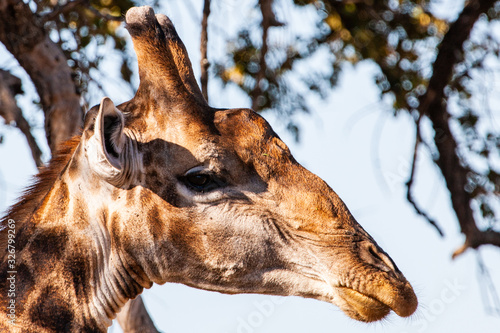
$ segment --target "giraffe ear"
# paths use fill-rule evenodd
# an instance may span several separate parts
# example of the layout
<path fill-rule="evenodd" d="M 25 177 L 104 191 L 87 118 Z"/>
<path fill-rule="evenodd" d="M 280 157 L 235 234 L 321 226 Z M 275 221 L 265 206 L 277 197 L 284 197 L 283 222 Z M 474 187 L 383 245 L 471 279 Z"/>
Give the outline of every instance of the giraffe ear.
<path fill-rule="evenodd" d="M 94 133 L 87 141 L 85 148 L 87 156 L 91 169 L 101 177 L 109 181 L 119 178 L 123 168 L 123 161 L 122 154 L 124 147 L 126 138 L 123 132 L 124 126 L 124 118 L 120 110 L 118 110 L 110 99 L 106 97 L 102 99 L 94 124 Z"/>

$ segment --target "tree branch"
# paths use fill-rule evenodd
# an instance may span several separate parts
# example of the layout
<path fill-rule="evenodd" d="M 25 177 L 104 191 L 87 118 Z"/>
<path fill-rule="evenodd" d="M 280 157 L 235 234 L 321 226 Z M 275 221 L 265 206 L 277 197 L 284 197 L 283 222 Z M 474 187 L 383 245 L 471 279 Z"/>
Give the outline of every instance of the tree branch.
<path fill-rule="evenodd" d="M 80 105 L 80 97 L 76 92 L 76 87 L 71 77 L 71 71 L 62 50 L 51 40 L 44 29 L 41 20 L 33 14 L 29 6 L 22 1 L 0 0 L 0 40 L 15 57 L 31 78 L 40 97 L 40 101 L 45 115 L 45 131 L 50 148 L 54 152 L 60 143 L 77 134 L 83 122 L 83 112 Z"/>
<path fill-rule="evenodd" d="M 21 110 L 18 106 L 15 97 L 16 94 L 22 93 L 21 84 L 21 80 L 7 71 L 0 70 L 0 116 L 5 119 L 6 123 L 9 124 L 15 122 L 15 126 L 23 133 L 26 138 L 29 147 L 34 161 L 37 167 L 44 166 L 41 157 L 42 153 L 36 141 L 31 132 L 30 125 L 24 117 Z"/>
<path fill-rule="evenodd" d="M 52 11 L 43 16 L 42 17 L 42 21 L 43 23 L 56 19 L 59 15 L 67 13 L 75 9 L 79 6 L 85 4 L 89 4 L 89 0 L 77 0 L 69 2 L 68 2 L 63 5 L 58 5 L 54 7 Z"/>
<path fill-rule="evenodd" d="M 201 58 L 200 62 L 201 68 L 201 78 L 200 78 L 202 93 L 204 98 L 208 103 L 208 69 L 210 65 L 207 55 L 208 31 L 208 18 L 210 14 L 210 0 L 204 0 L 203 15 L 201 25 L 201 39 L 200 46 Z"/>
<path fill-rule="evenodd" d="M 101 12 L 90 4 L 89 4 L 87 8 L 96 15 L 96 16 L 108 21 L 123 21 L 123 17 L 121 16 L 115 16 L 107 14 Z"/>
<path fill-rule="evenodd" d="M 444 233 L 437 223 L 433 219 L 429 217 L 427 213 L 420 209 L 417 204 L 413 197 L 411 190 L 413 184 L 416 167 L 416 162 L 418 155 L 418 148 L 421 142 L 422 142 L 420 132 L 420 125 L 422 116 L 421 114 L 416 122 L 416 134 L 415 145 L 413 155 L 413 159 L 411 167 L 410 175 L 409 179 L 406 184 L 407 188 L 407 199 L 414 208 L 417 213 L 418 214 L 426 219 L 437 231 L 442 238 Z"/>
<path fill-rule="evenodd" d="M 260 52 L 259 66 L 259 70 L 257 74 L 255 86 L 253 90 L 250 94 L 252 99 L 252 109 L 256 111 L 260 110 L 259 101 L 258 97 L 262 94 L 262 90 L 260 86 L 261 81 L 266 77 L 267 66 L 266 59 L 266 55 L 268 51 L 268 43 L 267 41 L 269 28 L 272 27 L 282 26 L 284 24 L 277 20 L 273 11 L 272 6 L 273 0 L 259 0 L 259 5 L 262 15 L 262 44 Z"/>
<path fill-rule="evenodd" d="M 464 245 L 453 254 L 453 258 L 462 253 L 468 248 L 476 248 L 484 244 L 489 244 L 500 246 L 500 233 L 491 230 L 487 231 L 480 231 L 475 222 L 471 205 L 472 198 L 465 188 L 467 181 L 467 170 L 462 164 L 457 150 L 458 146 L 451 131 L 449 123 L 450 116 L 444 104 L 445 97 L 444 89 L 451 80 L 454 66 L 463 55 L 463 44 L 468 38 L 473 27 L 479 16 L 493 6 L 496 0 L 471 0 L 458 18 L 452 25 L 439 46 L 437 56 L 433 66 L 433 74 L 430 80 L 426 93 L 420 98 L 419 111 L 421 115 L 427 115 L 432 122 L 435 133 L 434 139 L 439 155 L 436 163 L 440 168 L 451 195 L 452 204 L 457 216 L 462 232 L 466 237 Z"/>

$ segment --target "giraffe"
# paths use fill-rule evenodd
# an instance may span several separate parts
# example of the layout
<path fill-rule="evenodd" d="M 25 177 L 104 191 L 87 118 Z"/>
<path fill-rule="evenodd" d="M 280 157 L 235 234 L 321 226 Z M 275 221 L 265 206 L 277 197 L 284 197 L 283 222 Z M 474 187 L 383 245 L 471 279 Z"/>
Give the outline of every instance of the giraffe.
<path fill-rule="evenodd" d="M 129 101 L 117 106 L 107 97 L 86 114 L 82 135 L 69 140 L 1 221 L 0 242 L 5 249 L 0 266 L 0 329 L 15 332 L 104 332 L 124 305 L 154 283 L 176 282 L 197 288 L 231 294 L 246 293 L 307 297 L 333 303 L 351 318 L 366 322 L 378 321 L 393 311 L 404 318 L 413 314 L 418 302 L 412 287 L 390 257 L 358 223 L 338 196 L 324 181 L 301 166 L 265 120 L 250 109 L 216 109 L 208 106 L 197 85 L 186 50 L 170 20 L 147 6 L 130 9 L 126 15 L 127 28 L 132 38 L 139 65 L 140 82 L 136 95 Z M 6 296 L 14 281 L 15 297 Z M 14 315 L 8 308 L 15 306 Z"/>

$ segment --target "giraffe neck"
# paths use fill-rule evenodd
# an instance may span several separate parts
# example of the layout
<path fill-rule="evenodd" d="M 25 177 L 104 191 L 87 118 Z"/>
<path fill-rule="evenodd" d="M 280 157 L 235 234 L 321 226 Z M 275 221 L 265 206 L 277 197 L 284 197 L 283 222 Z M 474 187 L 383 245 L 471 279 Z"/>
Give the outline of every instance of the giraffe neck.
<path fill-rule="evenodd" d="M 110 218 L 116 214 L 102 204 L 107 201 L 102 198 L 105 189 L 98 189 L 99 195 L 82 195 L 88 193 L 88 180 L 80 179 L 74 183 L 68 182 L 68 177 L 61 176 L 55 183 L 33 215 L 16 230 L 16 284 L 18 288 L 15 298 L 17 324 L 42 331 L 105 331 L 118 311 L 127 301 L 141 293 L 144 287 L 149 288 L 152 284 L 134 261 L 127 257 L 112 238 L 107 228 Z M 0 290 L 6 290 L 9 274 L 6 260 L 1 264 L 0 275 Z M 0 316 L 0 329 L 5 320 L 1 319 L 8 314 L 3 312 Z M 2 304 L 2 312 L 8 304 Z M 2 298 L 3 303 L 10 301 Z"/>

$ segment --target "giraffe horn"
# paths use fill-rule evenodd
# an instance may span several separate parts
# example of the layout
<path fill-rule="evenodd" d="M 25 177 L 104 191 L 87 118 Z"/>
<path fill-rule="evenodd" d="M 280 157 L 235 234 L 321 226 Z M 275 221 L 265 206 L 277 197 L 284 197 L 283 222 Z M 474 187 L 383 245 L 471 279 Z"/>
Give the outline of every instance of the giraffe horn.
<path fill-rule="evenodd" d="M 157 14 L 156 18 L 163 30 L 168 44 L 173 56 L 173 59 L 183 82 L 185 86 L 191 94 L 205 104 L 206 102 L 200 89 L 196 81 L 195 75 L 194 75 L 191 62 L 189 58 L 188 53 L 173 24 L 167 16 L 162 14 Z"/>
<path fill-rule="evenodd" d="M 169 100 L 180 98 L 189 100 L 194 98 L 200 105 L 207 105 L 197 84 L 186 49 L 169 18 L 164 15 L 155 15 L 154 10 L 148 6 L 130 8 L 126 15 L 127 28 L 132 38 L 139 65 L 140 84 L 139 90 L 150 90 L 159 87 L 166 89 Z"/>

